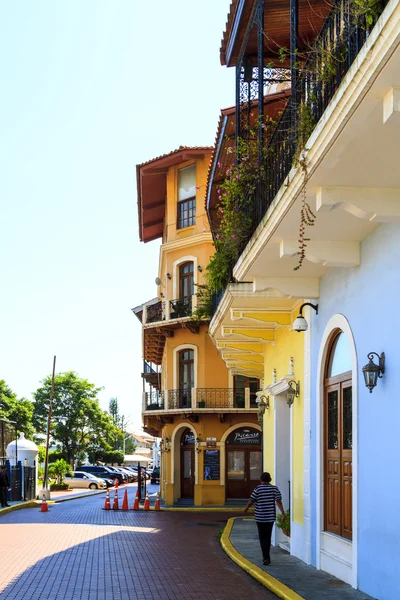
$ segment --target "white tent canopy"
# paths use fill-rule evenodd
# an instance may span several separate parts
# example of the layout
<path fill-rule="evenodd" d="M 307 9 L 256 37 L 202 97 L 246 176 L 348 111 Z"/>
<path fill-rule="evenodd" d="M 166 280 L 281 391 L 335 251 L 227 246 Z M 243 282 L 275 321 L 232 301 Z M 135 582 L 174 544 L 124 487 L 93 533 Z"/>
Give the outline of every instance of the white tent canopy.
<path fill-rule="evenodd" d="M 125 455 L 124 459 L 124 463 L 126 464 L 139 463 L 147 463 L 151 462 L 152 459 L 153 458 L 138 454 L 134 454 L 132 455 Z"/>

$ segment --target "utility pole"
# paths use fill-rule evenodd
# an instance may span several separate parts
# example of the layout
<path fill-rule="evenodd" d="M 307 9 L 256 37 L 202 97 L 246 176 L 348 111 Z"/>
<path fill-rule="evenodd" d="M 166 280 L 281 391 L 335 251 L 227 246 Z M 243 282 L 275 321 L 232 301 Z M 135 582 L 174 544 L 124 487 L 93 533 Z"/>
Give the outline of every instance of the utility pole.
<path fill-rule="evenodd" d="M 45 459 L 44 474 L 43 491 L 47 499 L 51 498 L 50 497 L 48 486 L 48 462 L 49 448 L 50 432 L 50 428 L 52 412 L 52 406 L 54 395 L 54 382 L 55 374 L 56 356 L 54 356 L 53 363 L 52 377 L 51 384 L 51 389 L 49 403 L 49 407 L 47 421 L 47 427 L 46 448 Z"/>

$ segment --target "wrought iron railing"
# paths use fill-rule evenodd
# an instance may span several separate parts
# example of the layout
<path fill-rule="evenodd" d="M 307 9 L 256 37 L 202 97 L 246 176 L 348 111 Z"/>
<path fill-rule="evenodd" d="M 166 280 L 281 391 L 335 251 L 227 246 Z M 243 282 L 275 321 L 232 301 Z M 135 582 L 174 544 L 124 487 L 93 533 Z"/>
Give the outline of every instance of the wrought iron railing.
<path fill-rule="evenodd" d="M 245 392 L 236 390 L 232 388 L 198 388 L 195 391 L 196 397 L 196 401 L 193 408 L 218 409 L 245 409 Z M 164 402 L 166 395 L 162 392 L 153 391 L 145 393 L 145 411 L 160 410 L 192 409 L 192 400 L 193 392 L 192 388 L 188 389 L 176 389 L 168 390 L 168 403 Z M 249 408 L 255 408 L 251 403 Z"/>
<path fill-rule="evenodd" d="M 163 320 L 163 303 L 164 302 L 160 301 L 152 305 L 148 305 L 147 308 L 147 314 L 146 323 L 158 322 Z"/>
<path fill-rule="evenodd" d="M 168 390 L 168 408 L 170 409 L 191 408 L 192 390 L 191 388 L 187 389 L 178 389 Z"/>
<path fill-rule="evenodd" d="M 233 388 L 197 388 L 196 393 L 197 408 L 245 408 L 245 397 L 244 392 L 235 391 Z"/>
<path fill-rule="evenodd" d="M 192 296 L 183 298 L 169 301 L 170 307 L 170 319 L 174 319 L 179 318 L 191 316 L 192 312 Z"/>
<path fill-rule="evenodd" d="M 153 391 L 151 392 L 146 392 L 145 397 L 145 411 L 158 410 L 164 410 L 164 393 L 161 391 Z"/>
<path fill-rule="evenodd" d="M 382 0 L 373 17 L 362 15 L 355 15 L 354 3 L 343 0 L 337 0 L 334 5 L 313 45 L 314 50 L 310 50 L 308 58 L 293 75 L 292 84 L 292 93 L 290 97 L 267 147 L 264 172 L 265 176 L 247 204 L 246 210 L 252 221 L 252 228 L 243 239 L 240 250 L 242 252 L 283 184 L 294 163 L 300 134 L 300 116 L 301 106 L 307 104 L 310 125 L 308 136 L 318 123 L 337 89 L 365 43 L 388 1 Z M 236 109 L 242 113 L 242 102 Z M 249 102 L 255 99 L 250 97 Z"/>

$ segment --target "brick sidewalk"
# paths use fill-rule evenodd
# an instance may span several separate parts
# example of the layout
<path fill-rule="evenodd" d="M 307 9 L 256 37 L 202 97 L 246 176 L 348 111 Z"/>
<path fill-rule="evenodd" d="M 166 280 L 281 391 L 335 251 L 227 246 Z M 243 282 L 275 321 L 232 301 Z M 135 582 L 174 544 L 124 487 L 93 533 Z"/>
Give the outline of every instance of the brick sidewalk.
<path fill-rule="evenodd" d="M 104 496 L 93 496 L 49 506 L 49 513 L 40 513 L 39 508 L 22 510 L 1 516 L 2 562 L 0 576 L 0 596 L 1 600 L 246 600 L 272 600 L 275 596 L 255 581 L 230 561 L 219 546 L 218 534 L 228 515 L 208 513 L 141 512 L 103 511 Z M 133 492 L 128 502 L 133 504 Z"/>
<path fill-rule="evenodd" d="M 236 518 L 229 537 L 231 543 L 236 550 L 252 564 L 288 587 L 305 600 L 374 600 L 370 596 L 355 589 L 335 577 L 306 564 L 300 560 L 279 548 L 271 548 L 271 566 L 263 566 L 256 525 L 254 520 L 246 518 Z"/>

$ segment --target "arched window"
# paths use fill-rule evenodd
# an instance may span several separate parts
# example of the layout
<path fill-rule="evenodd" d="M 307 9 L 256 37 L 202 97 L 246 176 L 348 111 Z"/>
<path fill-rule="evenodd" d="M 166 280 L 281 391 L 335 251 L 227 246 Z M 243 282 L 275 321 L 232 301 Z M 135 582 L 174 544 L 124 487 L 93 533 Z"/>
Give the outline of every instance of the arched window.
<path fill-rule="evenodd" d="M 184 299 L 191 298 L 194 293 L 194 266 L 192 261 L 188 261 L 179 266 L 179 295 L 180 299 Z"/>
<path fill-rule="evenodd" d="M 326 366 L 324 405 L 325 439 L 325 465 L 324 489 L 325 503 L 325 530 L 331 532 L 348 539 L 352 539 L 352 363 L 349 345 L 343 332 L 338 331 L 332 340 Z"/>

